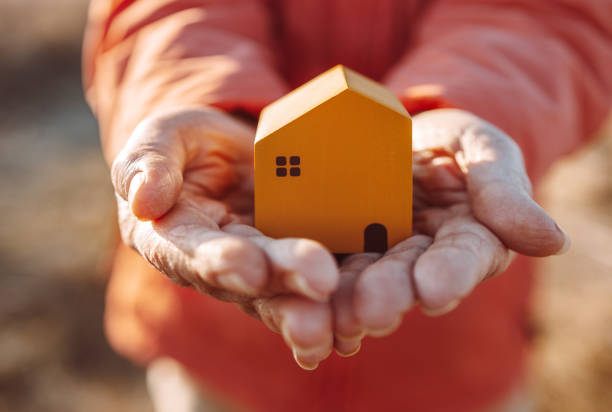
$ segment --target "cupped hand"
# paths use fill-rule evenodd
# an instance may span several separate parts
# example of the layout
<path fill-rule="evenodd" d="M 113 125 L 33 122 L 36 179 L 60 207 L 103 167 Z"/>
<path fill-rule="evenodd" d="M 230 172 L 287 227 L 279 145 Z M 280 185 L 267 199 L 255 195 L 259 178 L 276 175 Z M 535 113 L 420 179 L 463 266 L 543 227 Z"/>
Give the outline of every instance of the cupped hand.
<path fill-rule="evenodd" d="M 339 273 L 335 259 L 322 245 L 311 240 L 294 238 L 271 239 L 252 227 L 253 213 L 253 128 L 217 110 L 199 108 L 178 110 L 148 118 L 139 124 L 113 163 L 112 174 L 118 205 L 120 230 L 124 242 L 134 248 L 157 269 L 178 284 L 192 287 L 215 298 L 236 303 L 246 312 L 260 319 L 273 330 L 282 334 L 301 367 L 312 369 L 331 352 L 333 343 L 332 316 L 328 299 L 338 285 Z"/>
<path fill-rule="evenodd" d="M 481 282 L 502 272 L 510 263 L 513 251 L 530 256 L 545 256 L 562 253 L 568 249 L 570 242 L 568 236 L 532 198 L 531 186 L 519 146 L 502 131 L 468 112 L 451 109 L 439 109 L 413 117 L 414 183 L 414 236 L 396 245 L 384 254 L 358 254 L 349 256 L 342 262 L 340 286 L 333 299 L 335 322 L 335 347 L 339 354 L 348 356 L 357 352 L 364 335 L 379 336 L 389 334 L 399 326 L 403 314 L 418 302 L 426 313 L 434 315 L 449 312 Z"/>

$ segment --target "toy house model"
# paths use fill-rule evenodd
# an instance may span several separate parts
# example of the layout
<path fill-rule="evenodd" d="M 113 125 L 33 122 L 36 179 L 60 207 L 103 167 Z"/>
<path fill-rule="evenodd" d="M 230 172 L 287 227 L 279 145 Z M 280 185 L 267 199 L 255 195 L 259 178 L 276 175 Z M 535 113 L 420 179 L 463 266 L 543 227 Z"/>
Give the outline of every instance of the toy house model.
<path fill-rule="evenodd" d="M 336 66 L 266 107 L 261 114 L 255 141 L 255 226 L 265 234 L 272 237 L 305 237 L 319 241 L 335 253 L 382 252 L 411 235 L 412 211 L 412 167 L 411 120 L 405 108 L 391 92 L 375 82 L 342 66 Z"/>

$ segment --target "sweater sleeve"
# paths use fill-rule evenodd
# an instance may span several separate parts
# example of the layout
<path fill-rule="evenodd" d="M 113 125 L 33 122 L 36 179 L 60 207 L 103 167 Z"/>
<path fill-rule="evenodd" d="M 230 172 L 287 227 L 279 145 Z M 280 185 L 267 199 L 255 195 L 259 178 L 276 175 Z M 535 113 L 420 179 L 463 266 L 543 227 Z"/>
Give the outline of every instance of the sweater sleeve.
<path fill-rule="evenodd" d="M 594 134 L 609 113 L 612 102 L 612 2 L 608 0 L 514 0 L 438 0 L 425 13 L 414 45 L 388 74 L 386 82 L 402 99 L 407 108 L 413 112 L 436 108 L 453 107 L 469 110 L 503 129 L 518 142 L 524 153 L 532 180 L 540 177 L 553 160 L 577 147 L 584 139 Z"/>
<path fill-rule="evenodd" d="M 155 112 L 183 106 L 214 106 L 228 111 L 239 110 L 256 113 L 264 106 L 287 92 L 287 87 L 275 69 L 276 57 L 272 52 L 274 47 L 270 17 L 262 0 L 93 0 L 90 6 L 88 26 L 85 37 L 83 59 L 84 84 L 86 97 L 99 121 L 101 137 L 107 159 L 112 160 L 139 121 Z"/>

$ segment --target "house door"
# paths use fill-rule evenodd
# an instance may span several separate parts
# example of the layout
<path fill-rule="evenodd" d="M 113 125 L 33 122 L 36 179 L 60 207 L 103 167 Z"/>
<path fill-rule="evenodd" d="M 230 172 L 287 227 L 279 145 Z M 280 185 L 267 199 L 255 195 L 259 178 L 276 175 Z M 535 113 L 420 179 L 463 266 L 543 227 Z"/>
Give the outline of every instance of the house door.
<path fill-rule="evenodd" d="M 387 251 L 387 231 L 384 225 L 377 223 L 372 223 L 365 228 L 364 233 L 364 252 L 374 252 L 383 253 Z"/>

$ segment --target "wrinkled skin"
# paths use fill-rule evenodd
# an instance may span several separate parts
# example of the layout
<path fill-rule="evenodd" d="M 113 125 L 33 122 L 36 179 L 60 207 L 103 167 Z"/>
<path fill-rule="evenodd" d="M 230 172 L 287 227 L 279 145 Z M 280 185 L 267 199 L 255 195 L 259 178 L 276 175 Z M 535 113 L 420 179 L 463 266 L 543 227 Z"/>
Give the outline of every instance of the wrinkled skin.
<path fill-rule="evenodd" d="M 454 308 L 478 283 L 505 270 L 511 259 L 511 250 L 533 256 L 545 256 L 566 251 L 570 239 L 531 198 L 531 190 L 518 146 L 504 133 L 475 116 L 459 110 L 434 110 L 413 118 L 414 174 L 414 235 L 382 254 L 368 253 L 349 255 L 339 266 L 333 255 L 319 242 L 299 238 L 271 239 L 253 227 L 253 128 L 216 110 L 199 108 L 179 110 L 145 119 L 136 129 L 113 163 L 112 175 L 117 197 L 122 238 L 168 278 L 221 300 L 234 302 L 249 314 L 262 320 L 269 328 L 282 334 L 300 367 L 313 369 L 335 349 L 346 357 L 358 352 L 363 336 L 384 336 L 399 327 L 403 314 L 418 302 L 426 313 L 441 314 Z"/>

